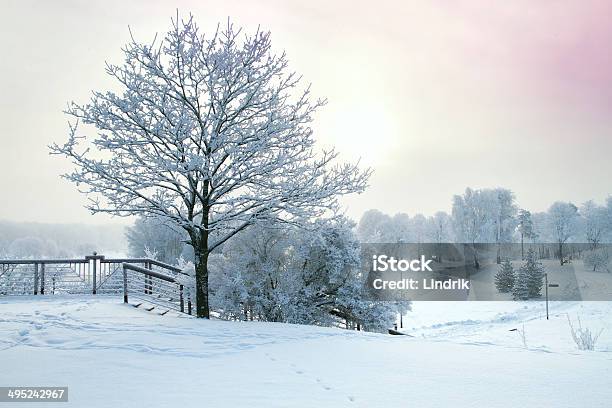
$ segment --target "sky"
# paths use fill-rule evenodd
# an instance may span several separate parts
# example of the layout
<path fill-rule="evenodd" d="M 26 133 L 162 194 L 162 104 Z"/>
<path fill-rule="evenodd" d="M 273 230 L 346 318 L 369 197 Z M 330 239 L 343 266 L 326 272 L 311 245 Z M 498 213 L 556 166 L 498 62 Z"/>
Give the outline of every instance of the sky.
<path fill-rule="evenodd" d="M 104 72 L 104 62 L 121 63 L 121 48 L 129 39 L 128 25 L 138 40 L 147 41 L 168 29 L 178 7 L 182 15 L 192 13 L 204 31 L 211 31 L 228 18 L 248 31 L 271 30 L 274 51 L 286 51 L 293 69 L 311 83 L 315 96 L 328 98 L 328 104 L 317 114 L 313 127 L 321 147 L 336 146 L 345 161 L 357 160 L 374 170 L 367 192 L 342 199 L 348 215 L 357 220 L 366 209 L 376 208 L 391 214 L 398 212 L 432 214 L 438 210 L 450 210 L 452 195 L 460 193 L 467 187 L 480 188 L 503 186 L 515 192 L 519 206 L 535 211 L 545 210 L 555 199 L 580 203 L 592 198 L 601 203 L 612 191 L 612 131 L 612 3 L 604 1 L 537 1 L 519 0 L 511 2 L 471 1 L 233 1 L 3 1 L 0 23 L 0 220 L 49 222 L 123 223 L 127 220 L 89 214 L 83 207 L 87 200 L 69 183 L 58 176 L 71 168 L 67 159 L 49 155 L 47 145 L 67 139 L 67 117 L 61 112 L 69 101 L 86 102 L 92 90 L 107 90 L 112 84 Z"/>

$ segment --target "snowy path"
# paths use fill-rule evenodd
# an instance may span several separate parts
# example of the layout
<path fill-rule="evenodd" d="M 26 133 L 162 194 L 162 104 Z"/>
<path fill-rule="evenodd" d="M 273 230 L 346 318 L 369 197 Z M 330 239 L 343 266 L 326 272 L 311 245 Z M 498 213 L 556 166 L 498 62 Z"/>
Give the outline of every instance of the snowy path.
<path fill-rule="evenodd" d="M 485 309 L 468 324 L 466 316 L 448 304 L 416 304 L 414 316 L 408 318 L 416 338 L 362 333 L 333 329 L 268 323 L 205 321 L 188 318 L 163 317 L 124 305 L 117 298 L 43 298 L 0 299 L 0 385 L 69 385 L 70 402 L 61 406 L 88 407 L 282 407 L 520 407 L 609 407 L 612 396 L 609 381 L 612 365 L 611 342 L 608 336 L 602 344 L 602 352 L 579 352 L 556 340 L 568 335 L 562 309 L 568 307 L 573 310 L 583 305 L 555 305 L 557 314 L 544 331 L 538 311 L 520 308 L 507 314 L 509 321 L 499 321 L 501 303 L 477 306 Z M 611 305 L 599 302 L 582 309 L 591 324 L 610 325 Z M 534 347 L 527 351 L 506 327 L 524 320 L 528 338 L 532 332 Z"/>

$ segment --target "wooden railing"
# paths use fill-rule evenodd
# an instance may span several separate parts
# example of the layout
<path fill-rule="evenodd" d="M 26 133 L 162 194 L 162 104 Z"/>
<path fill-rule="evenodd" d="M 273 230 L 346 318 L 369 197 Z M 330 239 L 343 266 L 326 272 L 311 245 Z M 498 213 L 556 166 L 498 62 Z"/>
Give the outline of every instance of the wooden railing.
<path fill-rule="evenodd" d="M 185 287 L 174 277 L 129 263 L 123 263 L 123 291 L 124 303 L 128 303 L 129 297 L 138 299 L 164 308 L 171 309 L 184 313 L 192 314 L 191 293 L 185 293 Z M 182 273 L 179 269 L 176 273 Z"/>
<path fill-rule="evenodd" d="M 180 268 L 153 259 L 143 258 L 109 258 L 95 253 L 80 259 L 34 259 L 0 260 L 0 296 L 46 295 L 63 294 L 124 294 L 125 300 L 129 291 L 131 297 L 182 312 L 191 312 L 191 296 L 175 278 L 183 273 Z"/>

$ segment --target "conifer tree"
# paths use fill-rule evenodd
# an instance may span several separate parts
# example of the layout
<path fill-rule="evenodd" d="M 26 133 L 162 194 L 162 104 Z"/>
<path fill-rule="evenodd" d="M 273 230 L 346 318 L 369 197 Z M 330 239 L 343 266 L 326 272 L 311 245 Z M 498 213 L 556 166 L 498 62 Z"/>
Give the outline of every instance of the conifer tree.
<path fill-rule="evenodd" d="M 529 297 L 528 273 L 525 267 L 521 266 L 518 270 L 516 276 L 513 289 L 512 290 L 513 298 L 516 300 L 527 300 Z"/>
<path fill-rule="evenodd" d="M 500 268 L 495 277 L 495 285 L 499 292 L 506 293 L 511 292 L 514 286 L 515 280 L 515 273 L 511 263 L 510 263 L 509 259 L 505 259 L 501 265 Z"/>
<path fill-rule="evenodd" d="M 543 284 L 544 276 L 544 269 L 541 263 L 537 260 L 535 251 L 529 250 L 527 254 L 526 261 L 524 266 L 527 271 L 527 277 L 528 279 L 527 284 L 530 298 L 540 297 Z"/>
<path fill-rule="evenodd" d="M 530 298 L 541 297 L 541 289 L 543 285 L 544 269 L 541 263 L 537 260 L 535 250 L 530 249 L 527 254 L 525 262 L 519 269 L 515 280 L 514 287 L 512 291 L 514 299 L 526 300 Z"/>

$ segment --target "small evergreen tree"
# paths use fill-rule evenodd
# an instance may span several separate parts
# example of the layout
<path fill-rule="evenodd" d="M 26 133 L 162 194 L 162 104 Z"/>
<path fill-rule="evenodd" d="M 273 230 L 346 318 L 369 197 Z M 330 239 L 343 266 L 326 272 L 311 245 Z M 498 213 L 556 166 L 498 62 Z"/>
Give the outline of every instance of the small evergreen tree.
<path fill-rule="evenodd" d="M 506 293 L 511 292 L 514 286 L 515 278 L 515 273 L 511 263 L 509 259 L 505 259 L 501 265 L 500 268 L 495 277 L 495 285 L 499 292 Z"/>
<path fill-rule="evenodd" d="M 535 251 L 529 250 L 527 254 L 526 261 L 524 267 L 527 271 L 527 283 L 529 295 L 530 298 L 540 297 L 543 284 L 544 276 L 544 268 L 541 263 L 537 260 L 536 256 Z"/>
<path fill-rule="evenodd" d="M 528 284 L 529 278 L 528 272 L 524 265 L 518 269 L 515 279 L 514 285 L 512 290 L 513 298 L 516 300 L 525 300 L 529 299 L 529 288 Z"/>
<path fill-rule="evenodd" d="M 524 300 L 541 296 L 541 289 L 543 285 L 544 273 L 544 269 L 541 263 L 537 259 L 535 251 L 530 249 L 526 256 L 525 262 L 519 269 L 515 281 L 513 291 L 512 291 L 514 299 Z"/>

